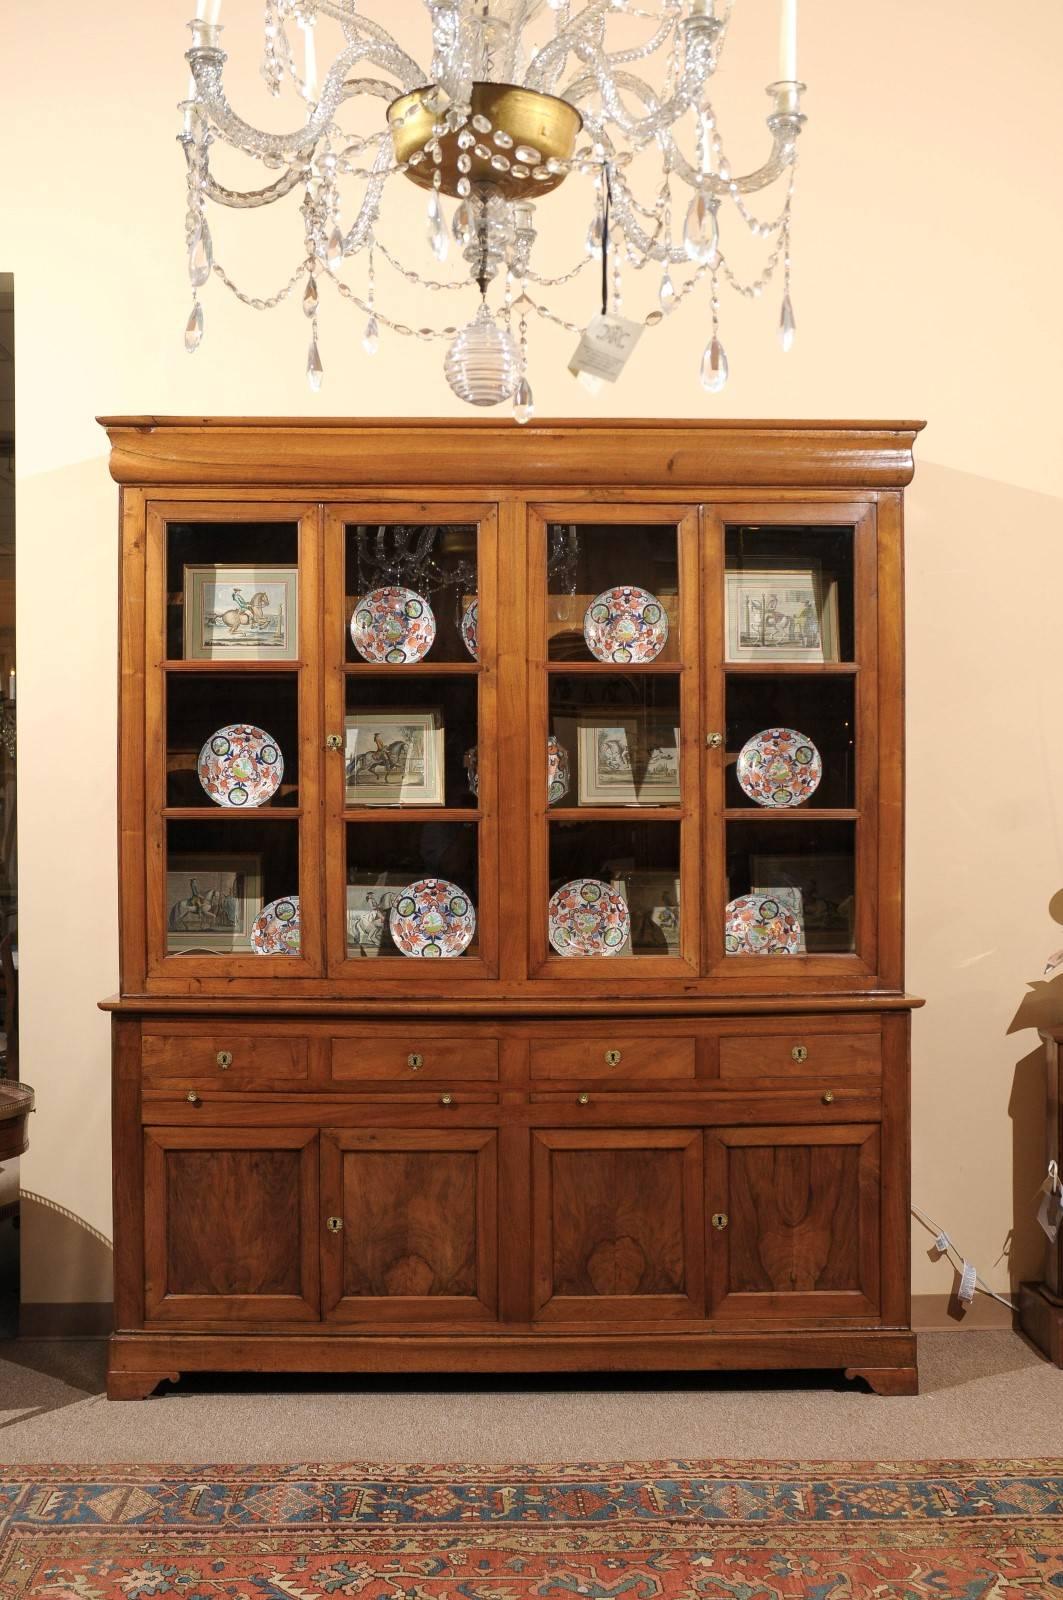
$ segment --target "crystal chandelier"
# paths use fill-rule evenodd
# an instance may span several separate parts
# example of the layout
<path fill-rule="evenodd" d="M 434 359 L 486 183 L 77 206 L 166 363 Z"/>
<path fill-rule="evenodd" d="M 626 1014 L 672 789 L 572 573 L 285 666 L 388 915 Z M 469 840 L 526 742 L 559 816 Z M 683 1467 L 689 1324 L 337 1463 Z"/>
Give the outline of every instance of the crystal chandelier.
<path fill-rule="evenodd" d="M 372 356 L 383 334 L 445 343 L 444 375 L 459 398 L 481 407 L 510 401 L 518 423 L 533 415 L 528 352 L 529 322 L 541 318 L 579 337 L 569 368 L 591 389 L 617 378 L 637 339 L 702 289 L 709 316 L 699 378 L 709 394 L 723 390 L 729 371 L 719 323 L 722 288 L 757 299 L 777 274 L 781 287 L 778 333 L 783 351 L 791 348 L 795 326 L 790 297 L 790 231 L 801 91 L 796 72 L 796 0 L 780 0 L 780 78 L 768 86 L 771 149 L 762 166 L 738 176 L 724 145 L 710 94 L 731 22 L 733 0 L 428 0 L 432 55 L 425 69 L 378 23 L 361 14 L 355 0 L 266 0 L 262 74 L 274 96 L 290 89 L 301 103 L 296 131 L 279 135 L 257 129 L 234 113 L 225 94 L 219 0 L 200 0 L 187 59 L 191 72 L 180 137 L 187 163 L 186 241 L 193 302 L 184 335 L 189 353 L 199 348 L 205 326 L 200 292 L 212 275 L 254 310 L 272 309 L 300 290 L 309 328 L 307 380 L 318 391 L 324 375 L 318 332 L 319 299 L 333 291 L 363 316 L 362 348 Z M 302 238 L 296 267 L 284 285 L 266 300 L 244 293 L 214 258 L 207 203 L 250 211 L 301 194 Z M 440 264 L 455 245 L 466 271 L 442 283 L 418 272 L 415 248 L 390 249 L 378 231 L 395 178 L 427 190 L 425 251 Z M 537 238 L 550 224 L 549 195 L 573 174 L 583 175 L 589 202 L 585 240 L 581 224 L 570 269 L 547 277 L 533 267 Z M 377 282 L 380 263 L 398 278 L 480 302 L 470 320 L 414 329 L 390 314 Z M 764 266 L 751 281 L 742 281 L 723 246 L 721 213 L 728 201 L 753 237 L 767 240 Z M 211 171 L 211 148 L 218 140 L 262 164 L 269 174 L 261 188 L 224 187 Z M 584 320 L 563 317 L 550 293 L 587 274 Z M 636 320 L 624 314 L 625 276 L 647 274 L 649 308 Z M 343 131 L 344 114 L 375 99 L 386 103 L 368 136 Z M 782 202 L 771 221 L 754 216 L 746 198 L 779 181 Z M 317 72 L 319 30 L 335 35 L 336 55 L 323 78 Z"/>

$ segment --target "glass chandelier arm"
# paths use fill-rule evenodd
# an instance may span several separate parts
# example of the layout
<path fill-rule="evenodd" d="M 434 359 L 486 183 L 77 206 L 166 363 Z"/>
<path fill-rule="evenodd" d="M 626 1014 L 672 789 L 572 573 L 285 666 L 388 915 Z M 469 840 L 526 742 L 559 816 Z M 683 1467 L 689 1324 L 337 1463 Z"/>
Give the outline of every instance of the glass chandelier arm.
<path fill-rule="evenodd" d="M 295 165 L 272 184 L 259 190 L 245 191 L 234 191 L 219 184 L 207 170 L 203 184 L 203 191 L 206 197 L 229 208 L 247 209 L 265 206 L 285 196 L 305 178 L 306 170 L 304 166 Z"/>
<path fill-rule="evenodd" d="M 392 148 L 389 141 L 381 144 L 374 161 L 358 215 L 343 240 L 343 255 L 352 254 L 365 247 L 371 240 L 373 228 L 378 217 L 383 189 L 388 176 L 394 171 Z"/>
<path fill-rule="evenodd" d="M 537 91 L 549 93 L 563 69 L 565 61 L 578 41 L 582 41 L 589 30 L 600 26 L 610 6 L 610 0 L 592 0 L 580 12 L 533 56 L 525 75 L 524 86 Z"/>

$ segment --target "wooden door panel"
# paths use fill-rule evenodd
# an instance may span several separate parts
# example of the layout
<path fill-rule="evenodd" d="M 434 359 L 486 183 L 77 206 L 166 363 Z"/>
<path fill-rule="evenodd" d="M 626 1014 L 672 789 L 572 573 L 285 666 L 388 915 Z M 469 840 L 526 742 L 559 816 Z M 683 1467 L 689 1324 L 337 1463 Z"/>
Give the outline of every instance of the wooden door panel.
<path fill-rule="evenodd" d="M 338 1231 L 325 1233 L 323 1269 L 325 1316 L 349 1321 L 466 1320 L 494 1319 L 497 1302 L 497 1135 L 494 1130 L 363 1129 L 330 1131 L 322 1135 L 322 1202 L 325 1215 L 342 1223 Z"/>
<path fill-rule="evenodd" d="M 714 1315 L 773 1318 L 876 1315 L 880 1302 L 880 1172 L 878 1127 L 833 1125 L 814 1128 L 762 1128 L 714 1129 L 707 1133 L 707 1210 L 713 1219 L 727 1218 L 724 1227 L 709 1227 L 711 1309 Z"/>
<path fill-rule="evenodd" d="M 312 1129 L 177 1128 L 148 1128 L 144 1131 L 146 1312 L 148 1319 L 266 1321 L 319 1319 L 317 1133 Z"/>
<path fill-rule="evenodd" d="M 547 1319 L 579 1319 L 604 1315 L 653 1319 L 704 1314 L 701 1131 L 684 1128 L 663 1130 L 537 1130 L 533 1132 L 533 1246 L 536 1316 Z"/>

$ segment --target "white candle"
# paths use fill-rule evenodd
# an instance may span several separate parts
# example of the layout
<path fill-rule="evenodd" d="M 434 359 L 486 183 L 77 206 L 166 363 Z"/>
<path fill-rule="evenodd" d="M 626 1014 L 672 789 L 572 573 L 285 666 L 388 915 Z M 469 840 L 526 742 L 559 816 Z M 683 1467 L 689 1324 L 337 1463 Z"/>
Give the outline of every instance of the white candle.
<path fill-rule="evenodd" d="M 16 699 L 16 670 L 12 668 L 9 673 L 8 680 L 8 697 L 13 704 Z"/>
<path fill-rule="evenodd" d="M 779 76 L 781 81 L 797 81 L 797 0 L 781 0 L 779 67 Z"/>
<path fill-rule="evenodd" d="M 304 39 L 304 78 L 305 92 L 308 99 L 316 99 L 318 86 L 315 41 L 315 29 L 313 24 L 309 25 L 301 21 L 299 25 L 303 31 Z"/>

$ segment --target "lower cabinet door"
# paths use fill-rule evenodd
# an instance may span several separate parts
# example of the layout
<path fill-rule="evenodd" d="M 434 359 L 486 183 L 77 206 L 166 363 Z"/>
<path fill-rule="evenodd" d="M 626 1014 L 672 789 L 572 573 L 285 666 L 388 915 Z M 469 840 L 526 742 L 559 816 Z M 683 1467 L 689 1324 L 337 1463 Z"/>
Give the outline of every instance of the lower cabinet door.
<path fill-rule="evenodd" d="M 624 1318 L 650 1321 L 704 1316 L 704 1236 L 701 1129 L 533 1130 L 533 1241 L 535 1314 L 538 1318 L 577 1321 Z"/>
<path fill-rule="evenodd" d="M 497 1303 L 497 1134 L 494 1129 L 403 1129 L 328 1130 L 322 1133 L 322 1208 L 326 1219 L 322 1268 L 325 1317 L 350 1322 L 398 1323 L 433 1320 L 446 1321 L 495 1320 Z"/>
<path fill-rule="evenodd" d="M 318 1133 L 312 1129 L 240 1129 L 167 1127 L 144 1130 L 145 1256 L 145 1318 L 152 1320 L 267 1322 L 319 1320 Z"/>
<path fill-rule="evenodd" d="M 880 1307 L 880 1134 L 877 1125 L 814 1127 L 754 1127 L 710 1129 L 706 1134 L 710 1312 L 713 1316 L 794 1322 L 839 1317 L 875 1317 Z"/>

